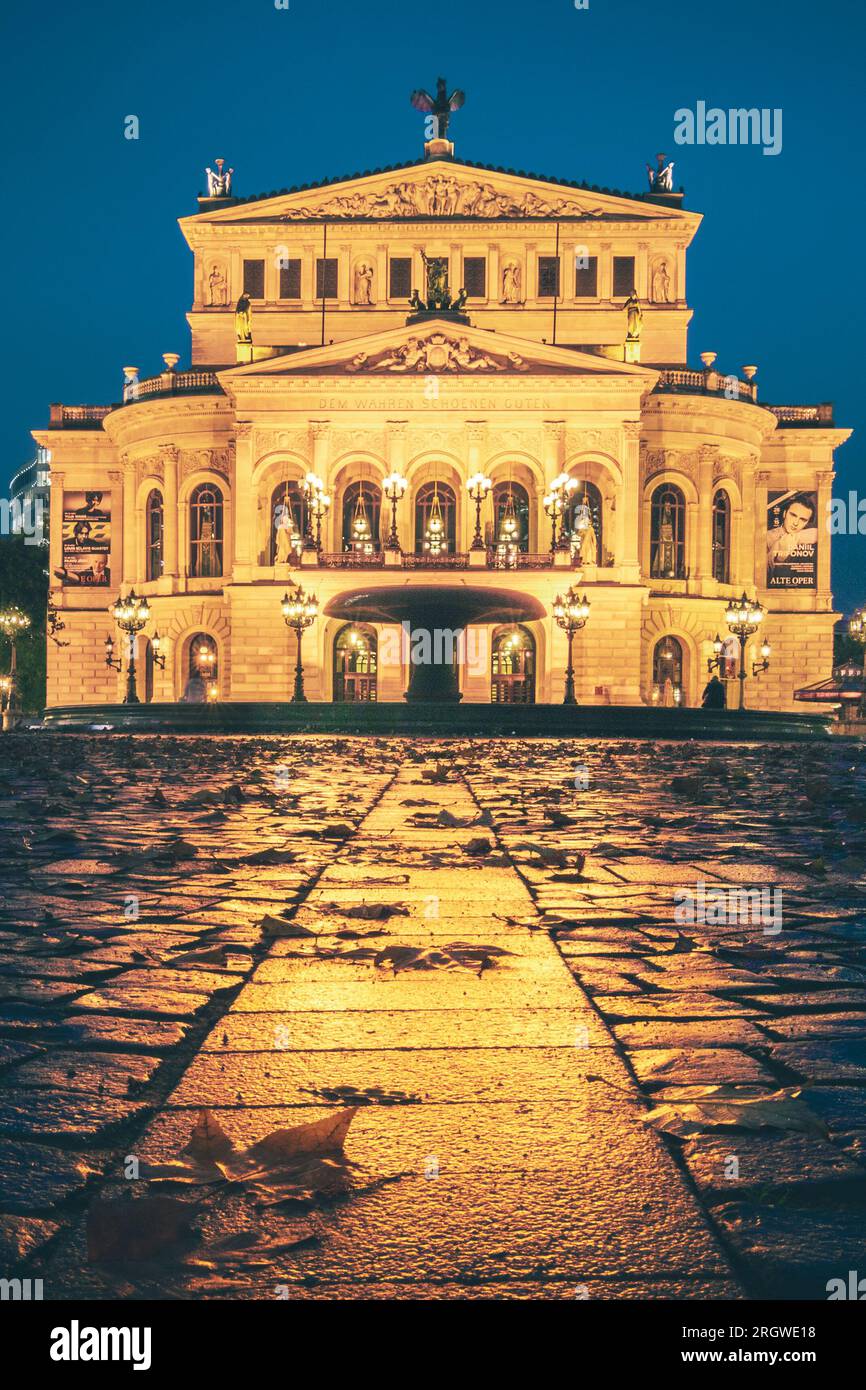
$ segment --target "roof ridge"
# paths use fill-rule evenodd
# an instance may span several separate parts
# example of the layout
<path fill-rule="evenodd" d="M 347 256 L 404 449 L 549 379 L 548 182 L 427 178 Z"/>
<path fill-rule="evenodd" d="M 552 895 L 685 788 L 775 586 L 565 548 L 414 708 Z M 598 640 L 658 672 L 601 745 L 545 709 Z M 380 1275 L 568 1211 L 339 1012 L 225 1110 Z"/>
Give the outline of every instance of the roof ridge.
<path fill-rule="evenodd" d="M 532 172 L 465 159 L 429 159 L 422 157 L 412 160 L 332 177 L 267 192 L 236 197 L 233 201 L 235 205 L 266 201 L 272 198 L 326 188 L 333 185 L 422 166 L 430 167 L 436 164 L 454 167 L 461 166 L 553 185 L 643 202 L 651 200 L 646 192 L 638 193 Z"/>

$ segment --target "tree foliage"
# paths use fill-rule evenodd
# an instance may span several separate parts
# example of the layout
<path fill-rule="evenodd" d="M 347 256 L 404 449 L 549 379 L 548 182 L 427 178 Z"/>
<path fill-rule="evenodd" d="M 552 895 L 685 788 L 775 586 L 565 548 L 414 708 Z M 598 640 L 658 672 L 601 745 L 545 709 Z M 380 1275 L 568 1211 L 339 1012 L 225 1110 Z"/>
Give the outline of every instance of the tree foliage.
<path fill-rule="evenodd" d="M 32 713 L 44 708 L 46 692 L 46 614 L 48 591 L 47 546 L 27 544 L 21 535 L 0 537 L 0 608 L 15 605 L 28 615 L 32 626 L 17 641 L 17 686 L 20 709 Z M 11 643 L 0 632 L 0 671 L 8 673 L 11 661 Z"/>

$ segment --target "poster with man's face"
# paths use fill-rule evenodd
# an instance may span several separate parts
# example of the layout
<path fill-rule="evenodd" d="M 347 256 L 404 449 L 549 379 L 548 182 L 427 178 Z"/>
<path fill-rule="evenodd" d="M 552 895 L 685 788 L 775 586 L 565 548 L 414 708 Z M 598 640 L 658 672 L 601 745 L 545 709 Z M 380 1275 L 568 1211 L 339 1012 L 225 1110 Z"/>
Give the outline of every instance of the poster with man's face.
<path fill-rule="evenodd" d="M 783 491 L 775 490 L 768 492 L 767 513 L 767 589 L 814 589 L 817 584 L 817 551 L 818 547 L 817 504 L 817 493 L 813 491 L 805 492 L 791 489 Z"/>
<path fill-rule="evenodd" d="M 62 529 L 62 571 L 58 572 L 64 586 L 79 586 L 109 587 L 110 581 L 111 515 L 111 494 L 95 491 L 72 491 L 64 493 Z"/>

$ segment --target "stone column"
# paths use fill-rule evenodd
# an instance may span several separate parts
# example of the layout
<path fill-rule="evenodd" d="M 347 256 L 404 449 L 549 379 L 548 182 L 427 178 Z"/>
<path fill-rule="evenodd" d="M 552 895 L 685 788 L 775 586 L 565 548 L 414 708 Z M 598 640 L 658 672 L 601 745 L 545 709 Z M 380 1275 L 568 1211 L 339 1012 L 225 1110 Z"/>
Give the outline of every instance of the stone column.
<path fill-rule="evenodd" d="M 622 475 L 623 479 L 622 493 L 617 500 L 617 510 L 619 518 L 619 552 L 615 557 L 616 564 L 621 568 L 623 583 L 640 583 L 640 563 L 639 546 L 641 499 L 640 474 L 640 419 L 623 421 Z"/>
<path fill-rule="evenodd" d="M 713 481 L 714 467 L 719 455 L 718 446 L 704 445 L 699 448 L 697 477 L 698 497 L 697 522 L 698 528 L 696 558 L 697 556 L 696 575 L 699 581 L 711 581 L 713 576 L 712 563 L 712 539 Z"/>
<path fill-rule="evenodd" d="M 125 453 L 121 456 L 122 470 L 122 535 L 123 539 L 122 558 L 122 577 L 124 585 L 133 586 L 139 582 L 136 548 L 135 517 L 135 465 Z"/>
<path fill-rule="evenodd" d="M 386 456 L 388 473 L 396 472 L 406 478 L 406 463 L 408 420 L 387 420 L 386 425 Z M 397 532 L 401 550 L 414 551 L 411 499 L 409 488 L 397 505 Z M 382 524 L 383 544 L 390 532 L 392 509 L 392 503 L 383 494 L 383 511 Z"/>
<path fill-rule="evenodd" d="M 174 589 L 174 581 L 179 577 L 179 548 L 178 541 L 179 527 L 178 504 L 178 449 L 166 443 L 160 447 L 164 478 L 163 491 L 164 518 L 163 549 L 163 576 L 171 581 L 170 589 Z"/>
<path fill-rule="evenodd" d="M 312 471 L 327 485 L 329 481 L 330 451 L 330 421 L 314 420 L 309 423 L 311 440 L 310 453 L 312 460 Z M 341 500 L 332 495 L 332 503 L 329 516 L 323 520 L 322 546 L 325 551 L 329 551 L 328 526 L 336 527 L 336 533 L 339 537 L 340 517 L 342 506 Z M 315 523 L 312 521 L 313 535 L 315 540 Z M 341 549 L 338 539 L 335 549 Z M 315 554 L 311 551 L 311 558 L 315 561 Z"/>
<path fill-rule="evenodd" d="M 613 284 L 612 277 L 612 260 L 611 256 L 612 244 L 608 242 L 602 242 L 599 247 L 598 260 L 598 295 L 600 300 L 611 300 Z"/>
<path fill-rule="evenodd" d="M 749 533 L 747 500 L 744 496 L 744 533 L 741 553 L 747 566 L 750 552 L 753 558 L 753 570 L 751 575 L 747 569 L 743 576 L 743 582 L 746 587 L 752 582 L 760 589 L 766 589 L 767 581 L 766 528 L 768 487 L 771 474 L 767 471 L 759 470 L 754 473 L 754 505 L 751 511 L 751 537 Z"/>
<path fill-rule="evenodd" d="M 831 598 L 831 551 L 829 531 L 827 521 L 830 514 L 830 503 L 832 495 L 832 485 L 835 475 L 834 470 L 822 470 L 815 475 L 818 486 L 817 509 L 818 546 L 817 551 L 817 584 L 816 597 L 826 603 Z"/>
<path fill-rule="evenodd" d="M 62 567 L 62 529 L 64 473 L 51 467 L 51 483 L 49 497 L 49 589 L 53 588 L 55 581 L 55 571 Z M 112 587 L 117 582 L 112 576 Z M 61 601 L 64 590 L 60 587 Z"/>
<path fill-rule="evenodd" d="M 540 538 L 538 548 L 541 553 L 547 550 L 550 544 L 552 523 L 543 510 L 543 496 L 549 488 L 554 478 L 563 472 L 565 435 L 565 422 L 544 420 L 543 425 L 543 446 L 544 492 L 538 499 L 537 508 L 537 533 Z M 557 523 L 557 537 L 561 533 Z M 543 537 L 544 544 L 540 544 Z"/>
<path fill-rule="evenodd" d="M 253 490 L 252 425 L 250 421 L 237 420 L 235 424 L 235 463 L 231 513 L 234 523 L 234 537 L 224 536 L 225 572 L 229 574 L 228 559 L 233 556 L 233 577 L 242 583 L 251 579 L 251 569 L 257 557 L 255 551 L 255 529 L 257 514 L 256 501 Z"/>
<path fill-rule="evenodd" d="M 491 244 L 488 251 L 487 282 L 486 286 L 488 303 L 495 305 L 499 303 L 501 296 L 500 265 L 500 249 L 498 244 Z"/>
<path fill-rule="evenodd" d="M 387 306 L 389 294 L 387 245 L 379 243 L 376 247 L 375 266 L 375 275 L 373 295 L 374 302 L 378 305 Z"/>
<path fill-rule="evenodd" d="M 469 551 L 475 529 L 475 503 L 465 486 L 465 481 L 475 473 L 483 470 L 483 448 L 487 432 L 487 421 L 466 421 L 467 465 L 466 477 L 458 502 L 458 517 L 462 519 L 462 524 L 458 526 L 457 548 L 462 551 Z M 485 522 L 490 504 L 488 500 L 482 506 L 481 523 L 483 536 Z M 484 552 L 475 552 L 476 557 L 483 558 Z"/>

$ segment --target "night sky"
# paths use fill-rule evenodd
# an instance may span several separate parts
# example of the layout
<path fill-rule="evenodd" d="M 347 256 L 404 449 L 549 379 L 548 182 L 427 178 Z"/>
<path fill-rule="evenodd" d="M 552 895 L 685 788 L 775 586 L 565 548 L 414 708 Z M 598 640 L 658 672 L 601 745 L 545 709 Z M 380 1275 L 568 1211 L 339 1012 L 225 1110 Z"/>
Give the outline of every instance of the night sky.
<path fill-rule="evenodd" d="M 292 0 L 281 10 L 270 0 L 153 0 L 143 5 L 47 3 L 4 7 L 0 30 L 6 62 L 0 101 L 4 134 L 2 252 L 6 270 L 2 434 L 5 478 L 34 454 L 29 430 L 47 423 L 48 402 L 99 403 L 118 399 L 124 362 L 154 374 L 167 350 L 188 361 L 192 261 L 175 220 L 195 210 L 206 166 L 222 155 L 235 169 L 235 192 L 243 196 L 412 159 L 422 154 L 423 120 L 408 104 L 409 91 L 444 74 L 468 94 L 451 127 L 458 157 L 632 191 L 646 188 L 644 164 L 663 149 L 675 160 L 675 187 L 686 187 L 686 205 L 706 218 L 689 253 L 690 359 L 714 349 L 723 372 L 756 362 L 761 398 L 771 403 L 836 402 L 836 423 L 856 430 L 837 457 L 837 496 L 866 487 L 862 463 L 866 416 L 862 371 L 864 166 L 863 61 L 866 15 L 856 0 L 733 0 L 725 4 L 592 0 L 580 11 L 571 0 L 443 0 L 417 7 L 400 0 Z M 674 113 L 701 100 L 709 106 L 782 108 L 782 153 L 765 157 L 759 147 L 675 146 Z M 834 537 L 834 587 L 842 609 L 866 600 L 862 537 Z M 123 138 L 127 115 L 140 118 L 140 140 Z"/>

